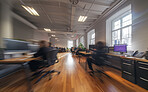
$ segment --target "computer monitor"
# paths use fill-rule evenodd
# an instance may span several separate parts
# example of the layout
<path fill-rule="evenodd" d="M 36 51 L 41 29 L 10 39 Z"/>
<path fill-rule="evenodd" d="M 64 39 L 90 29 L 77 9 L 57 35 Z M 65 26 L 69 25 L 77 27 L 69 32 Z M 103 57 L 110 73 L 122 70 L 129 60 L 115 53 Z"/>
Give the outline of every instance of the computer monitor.
<path fill-rule="evenodd" d="M 121 44 L 117 45 L 114 45 L 114 52 L 127 52 L 127 45 L 125 44 Z"/>

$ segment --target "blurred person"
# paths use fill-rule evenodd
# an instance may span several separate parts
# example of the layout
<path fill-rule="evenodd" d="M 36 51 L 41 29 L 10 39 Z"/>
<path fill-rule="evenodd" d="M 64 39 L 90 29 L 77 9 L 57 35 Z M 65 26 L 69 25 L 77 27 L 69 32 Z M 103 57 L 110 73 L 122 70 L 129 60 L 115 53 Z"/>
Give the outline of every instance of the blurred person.
<path fill-rule="evenodd" d="M 47 43 L 49 44 L 49 49 L 53 50 L 57 48 L 53 47 L 51 42 Z"/>
<path fill-rule="evenodd" d="M 28 63 L 30 67 L 31 70 L 34 71 L 39 68 L 43 63 L 44 65 L 44 60 L 45 60 L 48 58 L 46 57 L 49 51 L 51 51 L 51 48 L 50 50 L 49 45 L 47 41 L 41 40 L 43 41 L 39 41 L 39 48 L 37 52 L 35 53 L 33 57 L 36 57 L 34 58 L 38 57 L 42 58 L 39 60 L 35 60 L 31 61 Z"/>
<path fill-rule="evenodd" d="M 91 57 L 87 58 L 87 62 L 90 70 L 92 71 L 90 72 L 94 72 L 92 65 L 92 63 L 96 65 L 99 65 L 103 63 L 101 61 L 103 60 L 99 57 L 106 57 L 105 52 L 105 43 L 101 41 L 100 41 L 96 43 L 95 46 L 96 49 L 93 50 L 92 53 Z"/>
<path fill-rule="evenodd" d="M 70 49 L 72 54 L 73 56 L 75 52 L 75 48 L 74 47 L 70 47 L 72 48 Z"/>
<path fill-rule="evenodd" d="M 78 47 L 75 52 L 76 52 L 76 55 L 80 54 L 79 53 L 79 51 L 83 51 L 84 50 L 80 47 Z"/>

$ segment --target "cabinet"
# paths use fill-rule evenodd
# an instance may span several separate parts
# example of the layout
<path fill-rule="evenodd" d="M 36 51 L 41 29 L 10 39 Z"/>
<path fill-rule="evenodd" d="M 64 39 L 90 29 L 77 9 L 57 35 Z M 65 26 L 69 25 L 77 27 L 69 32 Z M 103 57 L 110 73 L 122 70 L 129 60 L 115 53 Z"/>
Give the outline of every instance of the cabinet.
<path fill-rule="evenodd" d="M 148 62 L 137 61 L 136 64 L 136 81 L 138 85 L 148 90 Z"/>
<path fill-rule="evenodd" d="M 136 83 L 135 78 L 135 61 L 133 60 L 126 59 L 122 59 L 121 67 L 122 69 L 121 68 L 122 73 L 122 77 L 127 80 L 133 83 Z"/>
<path fill-rule="evenodd" d="M 108 65 L 113 67 L 119 70 L 121 70 L 121 58 L 116 56 L 107 55 L 108 63 L 107 62 Z"/>

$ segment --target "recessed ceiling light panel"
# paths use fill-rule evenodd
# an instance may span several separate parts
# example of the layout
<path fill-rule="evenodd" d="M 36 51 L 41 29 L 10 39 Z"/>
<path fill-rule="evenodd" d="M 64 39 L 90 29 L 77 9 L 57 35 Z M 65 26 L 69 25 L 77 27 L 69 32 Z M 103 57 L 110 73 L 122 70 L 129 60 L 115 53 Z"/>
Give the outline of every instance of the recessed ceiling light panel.
<path fill-rule="evenodd" d="M 24 9 L 28 11 L 31 15 L 38 16 L 40 16 L 34 8 L 32 7 L 21 5 Z"/>
<path fill-rule="evenodd" d="M 78 20 L 78 22 L 85 22 L 85 21 L 87 18 L 87 16 L 80 16 Z"/>
<path fill-rule="evenodd" d="M 45 31 L 50 32 L 52 30 L 50 29 L 44 28 Z"/>

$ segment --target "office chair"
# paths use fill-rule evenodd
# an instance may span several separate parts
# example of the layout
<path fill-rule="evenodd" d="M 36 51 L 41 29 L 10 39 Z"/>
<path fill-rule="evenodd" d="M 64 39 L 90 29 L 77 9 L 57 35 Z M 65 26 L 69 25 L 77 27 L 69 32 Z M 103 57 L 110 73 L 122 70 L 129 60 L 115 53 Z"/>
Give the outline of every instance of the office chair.
<path fill-rule="evenodd" d="M 37 72 L 34 75 L 36 75 L 36 77 L 40 76 L 41 74 L 43 74 L 35 83 L 35 84 L 38 83 L 41 79 L 48 75 L 47 75 L 55 72 L 57 72 L 58 75 L 60 74 L 60 71 L 56 71 L 56 70 L 49 70 L 49 71 L 46 71 L 45 69 L 51 66 L 51 65 L 54 65 L 56 60 L 57 60 L 57 53 L 58 53 L 58 50 L 53 50 L 48 52 L 48 54 L 47 54 L 47 60 L 44 61 L 45 63 L 44 65 L 41 66 L 43 68 L 41 71 Z M 52 77 L 49 75 L 49 81 Z M 44 68 L 46 68 L 44 69 Z M 44 73 L 44 74 L 43 73 Z"/>

